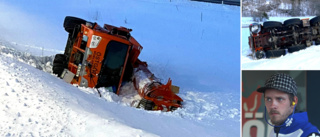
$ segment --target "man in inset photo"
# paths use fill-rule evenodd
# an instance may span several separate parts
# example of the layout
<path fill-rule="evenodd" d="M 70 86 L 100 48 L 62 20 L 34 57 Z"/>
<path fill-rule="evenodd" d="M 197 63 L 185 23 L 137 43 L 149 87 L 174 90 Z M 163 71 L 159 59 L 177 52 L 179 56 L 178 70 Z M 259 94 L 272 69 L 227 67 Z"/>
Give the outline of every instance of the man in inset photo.
<path fill-rule="evenodd" d="M 275 73 L 271 77 L 267 79 L 264 86 L 257 89 L 257 92 L 263 93 L 263 95 L 265 106 L 265 117 L 264 115 L 265 121 L 271 126 L 275 128 L 270 132 L 270 136 L 275 137 L 279 137 L 284 136 L 289 137 L 320 137 L 320 133 L 317 127 L 313 125 L 308 121 L 308 117 L 307 112 L 297 112 L 296 107 L 299 101 L 297 94 L 297 87 L 296 83 L 292 77 L 286 74 L 282 73 Z M 267 113 L 271 121 L 271 123 L 267 120 L 266 113 Z"/>

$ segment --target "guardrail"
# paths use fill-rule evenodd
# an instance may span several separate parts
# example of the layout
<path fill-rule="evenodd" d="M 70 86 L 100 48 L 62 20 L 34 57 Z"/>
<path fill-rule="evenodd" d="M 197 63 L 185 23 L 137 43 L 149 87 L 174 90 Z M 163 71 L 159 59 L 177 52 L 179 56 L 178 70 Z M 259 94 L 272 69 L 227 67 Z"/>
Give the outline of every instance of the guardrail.
<path fill-rule="evenodd" d="M 206 2 L 213 3 L 224 4 L 231 5 L 240 6 L 240 0 L 239 1 L 235 0 L 190 0 L 193 1 Z"/>

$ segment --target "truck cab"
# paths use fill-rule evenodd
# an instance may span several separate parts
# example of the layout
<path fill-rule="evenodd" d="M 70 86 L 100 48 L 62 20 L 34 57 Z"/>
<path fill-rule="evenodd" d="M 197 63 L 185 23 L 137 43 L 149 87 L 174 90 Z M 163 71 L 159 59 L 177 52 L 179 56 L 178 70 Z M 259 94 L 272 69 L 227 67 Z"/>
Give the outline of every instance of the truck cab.
<path fill-rule="evenodd" d="M 143 47 L 132 37 L 130 33 L 133 30 L 123 27 L 116 27 L 105 23 L 104 26 L 100 26 L 96 23 L 89 22 L 79 18 L 67 16 L 64 22 L 64 28 L 69 34 L 64 54 L 57 54 L 53 61 L 53 73 L 68 83 L 75 84 L 84 87 L 97 88 L 104 87 L 118 95 L 122 83 L 126 81 L 132 81 L 135 88 L 140 96 L 138 100 L 133 102 L 132 105 L 138 108 L 142 108 L 146 110 L 150 110 L 173 111 L 182 106 L 183 100 L 176 94 L 179 90 L 179 87 L 172 85 L 171 79 L 168 80 L 167 84 L 163 84 L 148 68 L 147 63 L 139 60 L 138 57 Z M 101 93 L 98 91 L 101 98 Z"/>
<path fill-rule="evenodd" d="M 121 27 L 117 27 L 106 24 L 102 27 L 96 23 L 88 22 L 78 18 L 72 17 L 66 17 L 64 25 L 67 32 L 69 32 L 69 36 L 65 52 L 62 56 L 64 56 L 65 62 L 63 71 L 55 72 L 64 80 L 69 83 L 85 87 L 97 88 L 102 87 L 112 87 L 114 93 L 118 94 L 122 81 L 127 80 L 132 76 L 133 66 L 143 47 L 132 37 L 130 33 L 131 29 Z M 78 22 L 77 24 L 73 22 Z"/>

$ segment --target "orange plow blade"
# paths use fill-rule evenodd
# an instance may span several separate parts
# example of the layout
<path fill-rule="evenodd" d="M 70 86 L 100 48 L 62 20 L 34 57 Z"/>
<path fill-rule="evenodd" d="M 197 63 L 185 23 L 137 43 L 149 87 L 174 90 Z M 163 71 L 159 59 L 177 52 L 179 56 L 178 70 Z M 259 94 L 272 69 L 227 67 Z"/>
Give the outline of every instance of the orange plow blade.
<path fill-rule="evenodd" d="M 159 79 L 155 77 L 153 73 L 151 73 L 146 64 L 142 63 L 136 68 L 133 79 L 134 85 L 136 89 L 142 98 L 137 107 L 141 107 L 147 110 L 152 110 L 171 111 L 175 110 L 178 108 L 182 106 L 182 99 L 172 91 L 172 82 L 170 78 L 167 83 L 168 84 L 162 84 Z"/>

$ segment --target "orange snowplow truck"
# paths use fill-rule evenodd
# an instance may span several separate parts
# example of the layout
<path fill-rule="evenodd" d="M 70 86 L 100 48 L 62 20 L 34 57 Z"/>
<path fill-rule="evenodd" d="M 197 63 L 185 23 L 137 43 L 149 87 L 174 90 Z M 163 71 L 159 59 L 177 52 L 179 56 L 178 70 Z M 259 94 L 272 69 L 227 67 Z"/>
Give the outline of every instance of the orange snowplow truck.
<path fill-rule="evenodd" d="M 169 79 L 167 84 L 162 84 L 147 67 L 147 63 L 140 61 L 138 57 L 143 47 L 132 37 L 130 33 L 133 30 L 123 27 L 117 27 L 106 24 L 102 27 L 97 24 L 75 17 L 67 16 L 64 21 L 64 28 L 69 34 L 64 54 L 56 54 L 53 63 L 53 73 L 68 83 L 75 84 L 84 87 L 98 88 L 105 87 L 109 89 L 116 94 L 119 94 L 119 91 L 123 82 L 132 81 L 141 98 L 141 99 L 136 107 L 143 108 L 147 110 L 153 110 L 172 111 L 180 107 L 183 100 L 172 91 L 171 79 Z M 99 94 L 101 95 L 98 89 Z"/>

